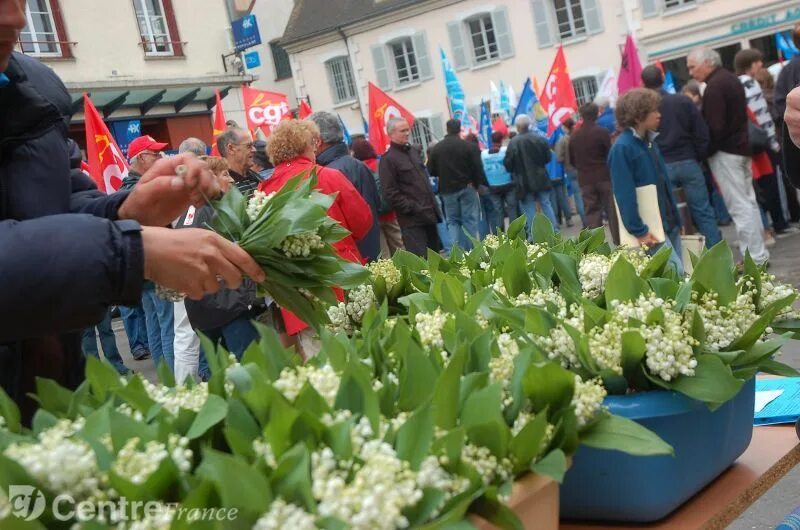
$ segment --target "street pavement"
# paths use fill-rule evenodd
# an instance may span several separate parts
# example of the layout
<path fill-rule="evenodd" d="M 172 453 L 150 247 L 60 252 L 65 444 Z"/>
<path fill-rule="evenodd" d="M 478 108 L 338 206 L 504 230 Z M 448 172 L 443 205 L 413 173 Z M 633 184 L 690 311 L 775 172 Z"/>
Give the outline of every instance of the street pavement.
<path fill-rule="evenodd" d="M 800 505 L 800 464 L 791 471 L 757 501 L 738 519 L 728 527 L 734 530 L 758 530 L 774 528 L 788 514 Z M 776 275 L 778 279 L 800 287 L 800 232 L 778 239 L 777 244 L 771 248 L 770 272 Z M 120 319 L 114 319 L 113 324 L 119 349 L 127 366 L 152 381 L 156 381 L 156 373 L 152 360 L 136 361 L 132 359 L 126 335 Z M 781 354 L 780 361 L 800 370 L 800 341 L 793 341 L 788 344 Z M 724 238 L 736 249 L 736 233 L 732 226 L 722 228 Z M 576 235 L 580 229 L 573 227 L 563 229 L 564 235 L 570 237 Z"/>

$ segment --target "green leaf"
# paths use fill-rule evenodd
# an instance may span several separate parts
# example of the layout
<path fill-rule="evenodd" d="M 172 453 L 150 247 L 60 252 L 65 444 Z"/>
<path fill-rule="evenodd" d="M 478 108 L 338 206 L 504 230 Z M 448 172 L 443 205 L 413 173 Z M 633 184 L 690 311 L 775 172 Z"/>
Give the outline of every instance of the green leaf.
<path fill-rule="evenodd" d="M 631 379 L 638 370 L 642 363 L 647 349 L 646 341 L 638 330 L 624 331 L 622 337 L 622 359 L 623 373 L 626 379 Z"/>
<path fill-rule="evenodd" d="M 538 212 L 533 219 L 532 232 L 533 243 L 553 245 L 555 238 L 555 232 L 551 222 L 546 216 Z"/>
<path fill-rule="evenodd" d="M 211 393 L 197 414 L 189 430 L 186 435 L 191 441 L 202 436 L 209 430 L 224 419 L 228 412 L 228 404 L 224 399 Z"/>
<path fill-rule="evenodd" d="M 691 278 L 705 289 L 717 293 L 719 304 L 723 306 L 732 303 L 737 298 L 737 290 L 734 275 L 735 267 L 731 250 L 727 243 L 723 240 L 708 251 L 704 252 L 694 269 Z"/>
<path fill-rule="evenodd" d="M 578 274 L 577 262 L 574 258 L 565 254 L 554 252 L 550 252 L 554 269 L 559 279 L 561 286 L 574 293 L 581 293 L 582 289 L 579 279 Z"/>
<path fill-rule="evenodd" d="M 446 493 L 442 490 L 428 487 L 423 489 L 423 498 L 411 507 L 407 508 L 404 512 L 409 523 L 409 528 L 417 528 L 417 526 L 429 520 L 440 506 L 444 503 Z"/>
<path fill-rule="evenodd" d="M 672 251 L 670 247 L 666 245 L 662 245 L 660 249 L 653 255 L 643 270 L 640 276 L 641 278 L 646 280 L 660 276 L 663 272 L 667 264 Z"/>
<path fill-rule="evenodd" d="M 635 301 L 643 292 L 643 284 L 646 285 L 638 276 L 634 267 L 623 256 L 619 256 L 612 265 L 607 278 L 605 286 L 605 297 L 607 306 L 610 307 L 613 300 L 626 301 Z"/>
<path fill-rule="evenodd" d="M 759 362 L 759 367 L 762 372 L 785 377 L 800 377 L 800 372 L 794 368 L 775 360 L 769 359 Z"/>
<path fill-rule="evenodd" d="M 282 456 L 270 481 L 274 492 L 279 497 L 304 508 L 309 512 L 314 512 L 316 505 L 311 487 L 311 460 L 308 448 L 302 444 L 298 444 L 288 451 Z"/>
<path fill-rule="evenodd" d="M 475 500 L 470 507 L 470 512 L 474 513 L 490 523 L 496 528 L 507 530 L 524 530 L 524 525 L 508 505 L 498 499 L 497 487 L 492 487 L 486 490 L 484 495 Z M 537 218 L 541 215 L 537 213 Z"/>
<path fill-rule="evenodd" d="M 503 421 L 502 414 L 502 391 L 500 383 L 493 383 L 488 386 L 476 390 L 470 394 L 465 403 L 461 418 L 461 425 L 467 428 L 476 425 L 482 424 L 488 421 L 499 420 Z"/>
<path fill-rule="evenodd" d="M 665 300 L 670 300 L 675 299 L 679 288 L 679 284 L 671 279 L 656 277 L 651 277 L 648 281 L 649 284 L 656 296 Z"/>
<path fill-rule="evenodd" d="M 418 470 L 423 460 L 428 456 L 434 436 L 432 407 L 428 404 L 423 406 L 412 415 L 398 430 L 396 441 L 397 456 L 408 462 L 412 470 Z"/>
<path fill-rule="evenodd" d="M 16 433 L 21 432 L 20 411 L 16 404 L 1 387 L 0 389 L 0 413 L 5 421 L 5 428 L 11 432 Z"/>
<path fill-rule="evenodd" d="M 59 384 L 52 380 L 36 377 L 36 383 L 37 395 L 41 408 L 60 417 L 66 416 L 73 393 Z"/>
<path fill-rule="evenodd" d="M 450 429 L 456 426 L 458 418 L 460 386 L 461 378 L 466 360 L 466 355 L 462 352 L 458 352 L 453 355 L 448 364 L 439 376 L 435 384 L 432 399 L 433 416 L 435 425 L 443 429 Z"/>
<path fill-rule="evenodd" d="M 175 387 L 176 384 L 172 370 L 167 363 L 163 358 L 157 367 L 157 373 L 159 382 L 163 385 L 169 387 Z"/>
<path fill-rule="evenodd" d="M 563 451 L 559 449 L 555 449 L 549 453 L 542 459 L 532 465 L 530 469 L 539 475 L 551 478 L 561 484 L 567 469 L 567 460 Z"/>
<path fill-rule="evenodd" d="M 763 342 L 757 342 L 746 349 L 745 353 L 736 357 L 736 361 L 730 364 L 735 368 L 750 365 L 758 365 L 762 360 L 766 360 L 780 350 L 792 337 L 792 333 L 787 333 L 775 337 Z"/>
<path fill-rule="evenodd" d="M 203 460 L 197 471 L 197 475 L 208 480 L 214 484 L 224 507 L 237 508 L 253 513 L 261 514 L 267 511 L 272 499 L 271 488 L 265 476 L 238 457 L 207 448 L 203 452 Z"/>
<path fill-rule="evenodd" d="M 754 285 L 754 293 L 753 302 L 757 308 L 760 304 L 761 284 L 761 273 L 759 267 L 753 260 L 748 249 L 745 253 L 744 262 L 744 274 L 750 278 Z"/>
<path fill-rule="evenodd" d="M 336 397 L 335 404 L 336 409 L 346 409 L 356 414 L 362 414 L 368 418 L 374 430 L 378 432 L 379 410 L 379 403 L 378 396 L 372 388 L 370 376 L 360 362 L 352 359 L 341 376 L 339 390 Z"/>
<path fill-rule="evenodd" d="M 127 385 L 114 391 L 114 393 L 122 398 L 136 410 L 144 414 L 148 413 L 157 402 L 150 398 L 145 388 L 141 378 L 137 375 L 128 380 Z"/>
<path fill-rule="evenodd" d="M 781 310 L 791 304 L 794 298 L 794 294 L 781 300 L 776 301 L 763 311 L 761 315 L 755 320 L 744 334 L 729 345 L 726 349 L 733 350 L 747 349 L 754 344 L 765 334 L 767 327 L 770 327 L 776 316 Z"/>
<path fill-rule="evenodd" d="M 400 380 L 398 401 L 397 405 L 400 410 L 407 411 L 415 410 L 428 398 L 430 390 L 434 387 L 438 374 L 430 359 L 414 341 L 410 341 L 404 352 L 400 352 L 403 360 L 399 375 Z"/>
<path fill-rule="evenodd" d="M 529 467 L 530 463 L 533 462 L 543 449 L 542 444 L 546 434 L 546 429 L 548 424 L 546 413 L 540 413 L 527 423 L 517 435 L 512 438 L 509 448 L 511 453 L 514 457 L 516 471 L 519 472 Z"/>
<path fill-rule="evenodd" d="M 541 365 L 530 365 L 523 379 L 523 388 L 526 394 L 530 398 L 534 414 L 549 408 L 550 412 L 554 412 L 570 405 L 574 391 L 575 377 L 573 373 L 552 362 L 548 362 Z"/>
<path fill-rule="evenodd" d="M 720 358 L 712 354 L 701 354 L 696 357 L 697 363 L 694 376 L 680 376 L 669 385 L 673 390 L 710 405 L 720 405 L 732 399 L 740 390 L 744 382 L 734 377 L 729 366 L 725 365 Z"/>
<path fill-rule="evenodd" d="M 526 220 L 525 216 L 521 216 L 510 222 L 508 229 L 506 230 L 506 234 L 509 239 L 517 239 L 520 235 L 524 238 L 525 236 Z"/>
<path fill-rule="evenodd" d="M 532 287 L 532 282 L 527 269 L 527 257 L 526 250 L 522 248 L 518 248 L 513 251 L 502 267 L 502 278 L 506 289 L 510 297 L 515 297 L 521 294 L 530 292 Z"/>
<path fill-rule="evenodd" d="M 100 401 L 105 401 L 107 397 L 107 393 L 123 386 L 120 379 L 120 375 L 115 368 L 108 363 L 101 360 L 93 356 L 87 356 L 86 361 L 86 377 L 90 384 L 93 392 Z"/>
<path fill-rule="evenodd" d="M 596 449 L 615 450 L 637 456 L 671 455 L 675 454 L 673 448 L 653 432 L 641 425 L 629 419 L 609 414 L 596 421 L 581 433 L 580 439 L 582 444 Z"/>

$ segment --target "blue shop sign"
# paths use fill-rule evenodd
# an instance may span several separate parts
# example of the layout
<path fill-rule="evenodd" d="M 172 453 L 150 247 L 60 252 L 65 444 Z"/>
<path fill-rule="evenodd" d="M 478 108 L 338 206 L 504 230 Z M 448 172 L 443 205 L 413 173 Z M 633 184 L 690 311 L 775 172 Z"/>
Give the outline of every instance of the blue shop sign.
<path fill-rule="evenodd" d="M 738 34 L 768 28 L 779 24 L 791 22 L 800 19 L 800 7 L 788 8 L 782 15 L 779 13 L 755 17 L 743 21 L 732 25 L 731 30 L 731 34 Z"/>
<path fill-rule="evenodd" d="M 261 44 L 261 39 L 255 14 L 250 14 L 232 22 L 232 31 L 236 50 L 239 51 Z"/>
<path fill-rule="evenodd" d="M 261 66 L 260 56 L 258 51 L 252 51 L 244 54 L 245 64 L 248 69 L 256 68 Z"/>
<path fill-rule="evenodd" d="M 141 135 L 141 121 L 137 119 L 132 120 L 116 121 L 109 123 L 112 134 L 116 140 L 118 145 L 124 156 L 127 156 L 127 152 L 130 142 Z"/>

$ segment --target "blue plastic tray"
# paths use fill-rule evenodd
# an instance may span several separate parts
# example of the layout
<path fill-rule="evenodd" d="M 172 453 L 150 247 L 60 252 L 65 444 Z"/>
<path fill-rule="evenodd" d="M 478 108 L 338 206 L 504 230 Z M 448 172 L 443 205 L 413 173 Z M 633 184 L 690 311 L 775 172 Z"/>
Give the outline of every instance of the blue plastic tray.
<path fill-rule="evenodd" d="M 565 519 L 630 522 L 653 522 L 668 515 L 727 469 L 748 447 L 752 436 L 755 392 L 755 384 L 752 380 L 745 383 L 736 397 L 713 412 L 702 403 L 673 392 L 657 391 L 625 396 L 610 396 L 604 401 L 612 413 L 632 419 L 652 430 L 673 446 L 676 456 L 636 457 L 619 452 L 580 447 L 561 487 L 560 516 Z"/>

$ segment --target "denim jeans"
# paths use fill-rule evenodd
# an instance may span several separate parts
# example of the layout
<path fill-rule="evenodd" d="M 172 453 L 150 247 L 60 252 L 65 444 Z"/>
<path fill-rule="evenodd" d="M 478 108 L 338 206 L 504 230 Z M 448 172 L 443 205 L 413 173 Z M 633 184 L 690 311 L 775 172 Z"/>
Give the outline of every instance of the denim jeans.
<path fill-rule="evenodd" d="M 664 242 L 651 248 L 647 253 L 654 256 L 662 246 L 666 246 L 672 249 L 672 252 L 668 261 L 668 263 L 673 265 L 680 276 L 683 276 L 684 270 L 682 259 L 682 248 L 679 228 L 673 228 L 666 233 L 666 238 Z"/>
<path fill-rule="evenodd" d="M 259 335 L 255 327 L 252 325 L 250 315 L 239 317 L 219 328 L 200 331 L 204 334 L 213 342 L 217 344 L 221 342 L 223 346 L 240 361 L 245 351 L 253 342 L 259 340 Z M 198 370 L 198 374 L 201 379 L 206 380 L 211 376 L 205 354 L 201 345 L 200 354 L 200 360 Z"/>
<path fill-rule="evenodd" d="M 144 312 L 141 305 L 132 307 L 119 306 L 120 313 L 129 343 L 130 350 L 134 358 L 140 357 L 144 353 L 149 350 L 146 321 Z"/>
<path fill-rule="evenodd" d="M 480 210 L 481 206 L 478 193 L 473 187 L 468 186 L 463 189 L 455 192 L 441 194 L 451 244 L 457 244 L 464 250 L 472 250 L 472 244 L 465 232 L 476 238 L 479 236 Z"/>
<path fill-rule="evenodd" d="M 441 244 L 443 250 L 445 254 L 448 254 L 452 244 L 446 222 L 446 219 L 440 223 L 436 224 L 437 231 Z M 442 200 L 440 195 L 436 195 L 435 197 L 437 201 L 440 208 L 446 217 L 446 213 L 444 211 Z M 406 244 L 406 250 L 408 247 Z"/>
<path fill-rule="evenodd" d="M 691 159 L 666 164 L 669 177 L 673 187 L 681 187 L 684 191 L 693 222 L 706 240 L 706 245 L 709 249 L 720 242 L 722 237 L 716 221 L 716 216 L 710 201 L 702 168 L 697 161 Z"/>
<path fill-rule="evenodd" d="M 536 214 L 536 205 L 538 201 L 541 208 L 542 212 L 550 221 L 555 231 L 559 232 L 559 224 L 556 218 L 550 199 L 550 189 L 533 193 L 526 193 L 520 200 L 520 208 L 523 214 L 527 216 L 526 223 L 530 239 L 533 237 L 532 231 L 533 221 Z"/>
<path fill-rule="evenodd" d="M 103 320 L 94 327 L 85 329 L 82 333 L 82 348 L 85 356 L 93 356 L 99 359 L 99 353 L 97 343 L 97 337 L 95 333 L 95 327 L 99 335 L 100 341 L 105 359 L 121 374 L 126 374 L 130 371 L 125 365 L 117 347 L 115 334 L 112 328 L 110 309 L 107 310 Z"/>
<path fill-rule="evenodd" d="M 586 225 L 585 218 L 585 211 L 583 199 L 578 179 L 577 172 L 567 172 L 566 175 L 568 182 L 570 191 L 573 197 L 576 211 L 580 218 L 584 229 Z"/>
<path fill-rule="evenodd" d="M 508 216 L 509 222 L 515 221 L 519 214 L 518 203 L 515 189 L 511 187 L 508 191 L 491 193 L 487 197 L 492 203 L 492 216 L 488 219 L 489 227 L 489 231 L 493 233 L 499 228 L 504 230 L 504 218 Z"/>
<path fill-rule="evenodd" d="M 555 216 L 560 225 L 563 216 L 568 226 L 572 226 L 571 216 L 572 216 L 571 208 L 567 200 L 566 189 L 563 179 L 558 180 L 551 180 L 552 189 L 550 191 L 550 198 L 551 204 L 555 212 Z"/>
<path fill-rule="evenodd" d="M 483 240 L 489 233 L 493 233 L 495 231 L 491 224 L 492 219 L 495 217 L 495 206 L 489 193 L 479 196 L 480 200 L 480 208 L 479 235 L 479 239 Z"/>
<path fill-rule="evenodd" d="M 147 324 L 148 341 L 150 346 L 151 356 L 156 367 L 164 360 L 172 372 L 174 368 L 174 304 L 157 296 L 155 288 L 145 288 L 143 291 L 142 302 Z"/>

